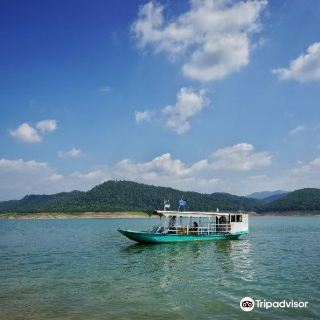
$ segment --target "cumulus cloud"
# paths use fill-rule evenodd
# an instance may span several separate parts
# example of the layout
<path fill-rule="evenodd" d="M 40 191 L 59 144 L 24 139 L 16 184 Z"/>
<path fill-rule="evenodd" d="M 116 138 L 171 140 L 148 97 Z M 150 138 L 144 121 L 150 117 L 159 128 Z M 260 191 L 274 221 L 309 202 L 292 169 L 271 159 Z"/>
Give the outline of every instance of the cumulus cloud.
<path fill-rule="evenodd" d="M 77 171 L 77 172 L 72 173 L 69 177 L 69 178 L 74 179 L 78 181 L 82 181 L 94 183 L 101 183 L 106 180 L 111 179 L 111 175 L 110 174 L 109 169 L 105 168 L 100 168 L 102 169 L 97 169 L 93 170 L 83 173 Z"/>
<path fill-rule="evenodd" d="M 257 191 L 272 190 L 276 190 L 280 189 L 289 191 L 304 188 L 320 188 L 320 157 L 315 158 L 306 163 L 300 161 L 296 163 L 294 167 L 290 167 L 285 170 L 282 169 L 280 172 L 273 172 L 273 174 L 265 174 L 254 176 L 245 177 L 242 179 L 237 181 L 237 186 L 233 187 L 234 192 L 238 192 L 244 194 L 248 194 Z M 229 183 L 226 185 L 230 185 L 230 181 Z"/>
<path fill-rule="evenodd" d="M 289 136 L 293 136 L 305 130 L 305 126 L 303 125 L 299 125 L 297 126 L 293 129 L 289 131 Z"/>
<path fill-rule="evenodd" d="M 11 130 L 9 131 L 11 136 L 14 138 L 23 142 L 30 143 L 37 143 L 42 141 L 42 136 L 39 135 L 38 131 L 27 123 L 23 123 L 16 128 L 17 129 Z"/>
<path fill-rule="evenodd" d="M 13 159 L 0 159 L 0 200 L 15 199 L 20 198 L 26 194 L 50 192 L 48 185 L 48 177 L 55 172 L 50 168 L 48 164 L 44 162 L 40 162 L 33 160 Z M 58 189 L 54 190 L 58 192 Z"/>
<path fill-rule="evenodd" d="M 152 112 L 148 110 L 147 110 L 140 112 L 141 111 L 136 111 L 135 114 L 135 119 L 136 123 L 148 122 L 151 121 L 152 116 Z"/>
<path fill-rule="evenodd" d="M 195 190 L 202 191 L 213 190 L 219 187 L 222 181 L 217 177 L 211 176 L 208 177 L 202 174 L 208 167 L 208 160 L 204 159 L 191 164 L 187 164 L 178 159 L 174 159 L 170 153 L 166 153 L 156 157 L 150 161 L 144 162 L 135 162 L 129 159 L 125 159 L 115 164 L 114 173 L 119 179 L 127 179 L 145 183 L 179 188 L 183 190 Z"/>
<path fill-rule="evenodd" d="M 306 164 L 301 163 L 300 166 L 299 166 L 291 171 L 291 174 L 295 176 L 305 176 L 306 174 L 310 174 L 314 175 L 316 173 L 317 176 L 320 176 L 320 157 L 318 157 Z"/>
<path fill-rule="evenodd" d="M 196 51 L 192 56 L 190 61 L 183 66 L 183 73 L 190 78 L 198 80 L 206 81 L 223 79 L 225 77 L 229 74 L 239 70 L 249 63 L 249 41 L 247 35 L 232 35 L 223 38 L 219 38 L 214 41 L 206 43 L 201 49 Z"/>
<path fill-rule="evenodd" d="M 271 164 L 249 165 L 250 169 L 243 170 L 242 166 L 234 168 L 219 170 L 212 169 L 211 164 L 215 161 L 211 158 L 205 159 L 186 164 L 181 160 L 173 158 L 171 154 L 167 153 L 154 158 L 150 161 L 142 162 L 136 162 L 128 159 L 121 161 L 114 165 L 109 167 L 102 167 L 83 173 L 75 173 L 64 177 L 62 182 L 57 179 L 56 185 L 58 190 L 62 188 L 69 190 L 77 189 L 84 190 L 98 183 L 111 179 L 119 179 L 132 180 L 150 184 L 174 187 L 183 190 L 187 190 L 210 193 L 215 192 L 228 192 L 242 195 L 251 193 L 255 191 L 272 190 L 292 190 L 307 187 L 320 187 L 320 156 L 306 163 L 300 163 L 291 168 L 277 173 L 267 174 L 261 170 L 265 167 Z M 256 172 L 259 168 L 258 174 L 252 176 L 252 172 Z"/>
<path fill-rule="evenodd" d="M 316 81 L 320 81 L 320 42 L 316 42 L 309 46 L 306 53 L 302 54 L 295 59 L 290 62 L 288 68 L 283 68 L 273 69 L 273 74 L 277 75 L 280 80 L 295 80 L 302 83 Z"/>
<path fill-rule="evenodd" d="M 52 119 L 48 120 L 43 120 L 36 123 L 36 128 L 42 132 L 52 132 L 57 129 L 57 121 Z"/>
<path fill-rule="evenodd" d="M 93 169 L 83 173 L 75 172 L 68 174 L 63 174 L 45 162 L 41 162 L 33 160 L 15 159 L 4 159 L 0 159 L 0 200 L 18 199 L 28 194 L 50 194 L 65 191 L 71 191 L 76 189 L 81 190 L 87 190 L 95 185 L 112 178 L 110 174 L 111 170 L 107 168 Z"/>
<path fill-rule="evenodd" d="M 253 146 L 244 143 L 229 147 L 218 149 L 213 156 L 188 163 L 174 157 L 169 152 L 159 155 L 148 161 L 137 162 L 130 159 L 124 159 L 112 165 L 100 166 L 84 172 L 63 173 L 44 162 L 19 159 L 15 160 L 7 159 L 0 159 L 0 200 L 20 198 L 26 194 L 41 193 L 52 193 L 77 189 L 86 190 L 106 180 L 114 179 L 131 180 L 150 184 L 174 187 L 183 190 L 188 190 L 213 193 L 218 191 L 233 192 L 248 192 L 248 185 L 252 187 L 253 183 L 237 176 L 251 170 L 267 166 L 271 163 L 271 156 L 264 152 L 254 152 Z"/>
<path fill-rule="evenodd" d="M 177 99 L 175 105 L 168 105 L 162 110 L 167 117 L 166 126 L 170 129 L 174 131 L 178 134 L 183 134 L 188 131 L 191 127 L 189 120 L 202 110 L 206 106 L 208 102 L 205 97 L 205 92 L 202 90 L 198 91 L 188 88 L 181 88 L 177 95 Z"/>
<path fill-rule="evenodd" d="M 191 127 L 190 120 L 200 112 L 209 104 L 209 100 L 206 96 L 205 90 L 197 90 L 190 88 L 181 88 L 177 94 L 176 101 L 174 105 L 169 105 L 161 109 L 162 113 L 165 117 L 165 124 L 167 128 L 175 132 L 180 135 L 186 133 Z M 135 112 L 135 119 L 137 124 L 144 122 L 151 121 L 155 113 L 159 112 L 159 110 L 153 111 L 146 110 L 142 112 L 138 111 Z"/>
<path fill-rule="evenodd" d="M 165 7 L 155 2 L 150 2 L 140 7 L 137 20 L 132 25 L 132 31 L 140 48 L 152 47 L 155 52 L 166 52 L 172 57 L 182 56 L 184 61 L 182 71 L 185 76 L 192 79 L 203 81 L 219 80 L 247 65 L 250 58 L 251 44 L 250 35 L 261 30 L 260 18 L 261 13 L 267 4 L 267 0 L 245 1 L 234 3 L 228 0 L 193 0 L 188 11 L 178 16 L 166 19 L 163 12 Z"/>
<path fill-rule="evenodd" d="M 46 170 L 48 169 L 48 164 L 44 162 L 38 162 L 33 160 L 25 161 L 22 159 L 11 160 L 2 158 L 4 159 L 0 159 L 0 169 L 4 172 L 10 173 L 11 172 L 26 172 L 33 171 L 31 172 Z"/>
<path fill-rule="evenodd" d="M 240 154 L 244 151 L 237 151 L 239 164 L 235 164 L 236 160 L 232 159 L 229 163 L 228 167 L 220 164 L 217 169 L 217 159 L 211 157 L 188 164 L 179 159 L 174 159 L 170 152 L 156 157 L 150 161 L 142 162 L 137 162 L 127 159 L 121 161 L 111 167 L 91 171 L 81 176 L 81 183 L 87 183 L 95 181 L 103 181 L 109 179 L 119 179 L 132 180 L 150 184 L 174 187 L 183 190 L 189 190 L 208 193 L 217 192 L 228 192 L 242 195 L 251 193 L 256 191 L 271 190 L 292 190 L 307 187 L 320 187 L 320 157 L 316 158 L 305 164 L 298 164 L 294 167 L 280 172 L 275 172 L 268 174 L 263 171 L 267 166 L 271 165 L 271 155 L 264 151 L 260 152 L 254 152 L 254 148 L 250 147 L 236 147 L 234 146 L 218 149 L 218 154 L 223 149 L 247 149 L 250 155 L 246 157 Z M 252 172 L 257 173 L 252 176 Z"/>
<path fill-rule="evenodd" d="M 48 133 L 52 132 L 57 129 L 57 124 L 56 120 L 43 120 L 38 122 L 33 126 L 27 123 L 23 123 L 16 128 L 17 129 L 9 130 L 10 135 L 14 138 L 23 142 L 30 143 L 38 143 L 43 141 L 43 135 L 48 132 Z"/>
<path fill-rule="evenodd" d="M 190 175 L 207 167 L 207 160 L 202 160 L 192 165 L 188 166 L 184 164 L 181 160 L 177 159 L 172 159 L 171 153 L 166 153 L 162 155 L 155 158 L 149 162 L 141 163 L 135 163 L 128 159 L 125 159 L 117 163 L 117 168 L 126 173 L 136 175 L 134 176 L 142 175 L 142 177 L 148 177 L 152 172 L 152 175 L 159 175 L 171 177 L 173 176 L 177 176 L 181 177 Z"/>
<path fill-rule="evenodd" d="M 256 168 L 270 166 L 272 157 L 268 152 L 254 152 L 254 147 L 252 144 L 244 143 L 240 143 L 229 147 L 226 147 L 219 149 L 213 153 L 213 160 L 210 166 L 215 170 L 224 170 L 243 171 L 247 171 Z"/>
<path fill-rule="evenodd" d="M 299 162 L 294 168 L 290 168 L 283 173 L 285 174 L 280 175 L 277 180 L 277 185 L 279 185 L 282 189 L 286 190 L 290 190 L 309 187 L 320 188 L 320 157 L 318 157 L 306 163 Z"/>
<path fill-rule="evenodd" d="M 64 151 L 59 151 L 58 153 L 58 157 L 61 158 L 75 158 L 80 156 L 82 152 L 80 149 L 75 148 L 71 148 L 70 150 L 63 152 Z"/>

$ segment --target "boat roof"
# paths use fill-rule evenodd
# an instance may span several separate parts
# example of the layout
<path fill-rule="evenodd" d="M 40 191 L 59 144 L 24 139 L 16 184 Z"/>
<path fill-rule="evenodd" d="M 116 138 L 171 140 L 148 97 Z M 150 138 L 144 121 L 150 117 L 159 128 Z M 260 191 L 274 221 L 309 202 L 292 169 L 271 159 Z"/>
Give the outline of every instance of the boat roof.
<path fill-rule="evenodd" d="M 154 214 L 158 214 L 159 216 L 163 216 L 167 217 L 170 216 L 189 217 L 200 217 L 219 216 L 228 216 L 231 214 L 242 214 L 242 211 L 241 213 L 227 212 L 211 212 L 191 211 L 171 211 L 158 210 L 154 211 Z"/>

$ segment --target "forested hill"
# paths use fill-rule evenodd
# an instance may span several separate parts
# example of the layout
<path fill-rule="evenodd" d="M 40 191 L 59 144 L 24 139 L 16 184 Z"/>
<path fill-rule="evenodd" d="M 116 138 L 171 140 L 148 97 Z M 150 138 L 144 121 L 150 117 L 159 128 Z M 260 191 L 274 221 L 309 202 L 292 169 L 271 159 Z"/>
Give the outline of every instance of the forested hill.
<path fill-rule="evenodd" d="M 92 212 L 118 212 L 143 211 L 147 212 L 163 208 L 163 199 L 170 199 L 171 205 L 171 209 L 174 210 L 178 208 L 178 202 L 182 195 L 187 202 L 186 210 L 215 211 L 218 207 L 221 211 L 226 210 L 237 211 L 241 209 L 248 211 L 255 211 L 259 213 L 271 212 L 288 213 L 298 211 L 320 213 L 320 189 L 309 188 L 297 190 L 289 193 L 279 199 L 269 202 L 263 200 L 241 197 L 225 193 L 221 193 L 203 194 L 195 192 L 187 192 L 165 187 L 160 187 L 127 181 L 108 181 L 97 186 L 86 192 L 76 191 L 60 193 L 52 195 L 29 195 L 20 200 L 6 201 L 0 203 L 0 213 L 69 213 Z"/>
<path fill-rule="evenodd" d="M 203 194 L 195 192 L 185 192 L 171 188 L 164 187 L 160 187 L 127 181 L 108 181 L 97 186 L 86 192 L 75 191 L 50 195 L 29 195 L 20 200 L 0 202 L 0 212 L 5 213 L 10 213 L 63 212 L 67 213 L 78 212 L 110 212 L 133 211 L 150 211 L 163 208 L 163 203 L 164 199 L 170 199 L 171 207 L 173 210 L 178 208 L 178 202 L 182 195 L 187 202 L 186 210 L 200 210 L 204 211 L 211 210 L 216 211 L 217 207 L 221 210 L 240 210 L 241 206 L 243 210 L 258 210 L 261 206 L 261 200 L 246 198 L 224 193 Z"/>
<path fill-rule="evenodd" d="M 293 191 L 285 195 L 279 199 L 266 203 L 257 211 L 264 212 L 279 212 L 310 211 L 320 212 L 320 189 L 312 188 L 305 188 L 299 190 Z"/>

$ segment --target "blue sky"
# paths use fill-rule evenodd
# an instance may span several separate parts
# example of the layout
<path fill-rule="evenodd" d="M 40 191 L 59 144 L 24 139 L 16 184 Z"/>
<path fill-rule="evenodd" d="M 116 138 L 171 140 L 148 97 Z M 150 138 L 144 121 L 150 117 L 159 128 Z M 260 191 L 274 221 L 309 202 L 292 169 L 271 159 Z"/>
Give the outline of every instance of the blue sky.
<path fill-rule="evenodd" d="M 108 179 L 124 179 L 209 193 L 219 191 L 241 194 L 247 194 L 255 191 L 281 189 L 291 190 L 304 187 L 320 187 L 320 121 L 319 100 L 320 78 L 320 1 L 228 1 L 224 0 L 170 1 L 70 1 L 35 1 L 2 1 L 0 5 L 0 84 L 1 129 L 0 134 L 0 200 L 15 199 L 31 193 L 51 193 L 76 189 L 85 190 Z"/>

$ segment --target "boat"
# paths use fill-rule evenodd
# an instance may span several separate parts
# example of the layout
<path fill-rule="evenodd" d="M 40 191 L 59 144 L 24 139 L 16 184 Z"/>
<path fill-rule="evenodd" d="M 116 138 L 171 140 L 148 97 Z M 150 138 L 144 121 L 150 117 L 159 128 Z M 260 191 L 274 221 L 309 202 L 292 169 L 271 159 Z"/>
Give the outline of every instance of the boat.
<path fill-rule="evenodd" d="M 163 223 L 159 225 L 154 226 L 152 230 L 141 231 L 137 231 L 125 229 L 118 229 L 119 232 L 128 238 L 134 241 L 147 244 L 158 243 L 183 242 L 188 241 L 204 241 L 222 239 L 237 239 L 242 235 L 249 233 L 248 225 L 249 221 L 248 214 L 241 212 L 219 212 L 219 209 L 215 212 L 185 211 L 174 211 L 166 210 L 166 204 L 164 210 L 157 210 L 152 213 L 159 216 Z"/>

